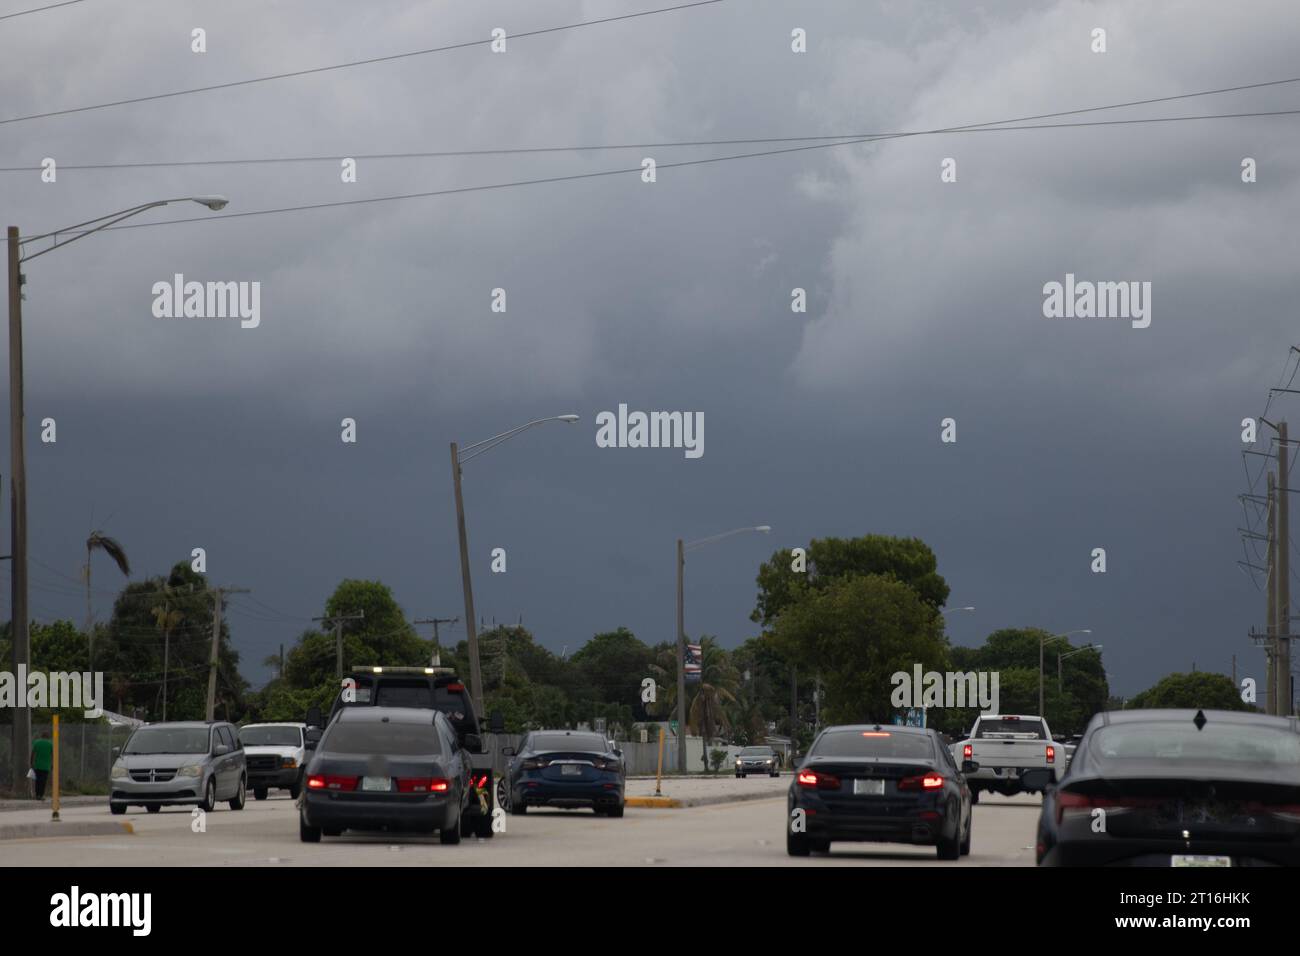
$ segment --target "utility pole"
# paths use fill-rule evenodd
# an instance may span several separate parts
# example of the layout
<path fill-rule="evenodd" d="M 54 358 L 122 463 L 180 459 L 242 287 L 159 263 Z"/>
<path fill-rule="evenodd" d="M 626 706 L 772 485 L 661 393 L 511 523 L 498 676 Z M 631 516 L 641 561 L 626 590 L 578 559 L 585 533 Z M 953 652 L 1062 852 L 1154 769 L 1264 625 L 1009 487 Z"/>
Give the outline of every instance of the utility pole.
<path fill-rule="evenodd" d="M 471 671 L 471 690 L 476 713 L 483 715 L 483 688 L 475 617 L 462 490 L 462 475 L 457 442 L 451 442 L 450 448 L 458 531 L 468 649 Z"/>
<path fill-rule="evenodd" d="M 285 660 L 284 646 L 282 642 L 280 645 L 279 662 L 279 666 L 277 676 L 282 679 L 284 675 Z"/>
<path fill-rule="evenodd" d="M 791 754 L 793 759 L 796 749 L 797 704 L 797 666 L 791 665 L 791 698 L 790 721 Z"/>
<path fill-rule="evenodd" d="M 214 596 L 214 614 L 213 635 L 210 660 L 206 704 L 206 720 L 210 721 L 214 720 L 216 683 L 218 665 L 219 645 L 224 595 L 236 593 L 249 593 L 249 589 L 226 586 L 209 589 Z M 283 645 L 280 652 L 283 653 Z"/>
<path fill-rule="evenodd" d="M 1268 509 L 1266 550 L 1267 556 L 1267 596 L 1266 625 L 1268 665 L 1267 677 L 1268 685 L 1268 697 L 1266 713 L 1276 716 L 1279 712 L 1278 643 L 1278 633 L 1276 611 L 1277 604 L 1276 534 L 1277 493 L 1274 474 L 1270 471 L 1267 476 L 1267 487 Z"/>
<path fill-rule="evenodd" d="M 18 226 L 8 226 L 7 245 L 9 292 L 9 368 L 11 491 L 11 605 L 12 671 L 16 675 L 30 666 L 30 647 L 27 569 L 27 524 L 25 462 L 25 436 L 21 288 L 26 279 L 22 276 Z M 25 781 L 24 761 L 31 748 L 31 710 L 24 705 L 14 708 L 12 736 L 13 793 L 24 793 Z"/>
<path fill-rule="evenodd" d="M 364 618 L 364 610 L 354 614 L 329 617 L 314 617 L 312 621 L 321 622 L 334 627 L 336 642 L 336 677 L 341 680 L 343 675 L 342 626 L 345 621 L 352 620 L 360 620 Z"/>
<path fill-rule="evenodd" d="M 677 750 L 677 759 L 678 771 L 684 774 L 686 770 L 686 748 L 685 744 L 686 726 L 685 653 L 683 591 L 684 563 L 684 548 L 683 541 L 680 537 L 677 541 L 677 579 L 676 583 L 677 603 L 676 639 L 677 653 L 677 709 L 678 713 Z"/>
<path fill-rule="evenodd" d="M 448 619 L 440 619 L 435 617 L 431 619 L 422 619 L 414 621 L 415 624 L 433 624 L 433 635 L 434 647 L 431 659 L 431 666 L 434 667 L 440 666 L 440 654 L 439 625 L 443 623 L 453 624 L 459 622 L 459 617 Z"/>
<path fill-rule="evenodd" d="M 1278 660 L 1276 668 L 1279 673 L 1280 703 L 1279 716 L 1290 716 L 1294 708 L 1291 672 L 1289 569 L 1290 536 L 1289 531 L 1289 448 L 1287 422 L 1282 421 L 1277 424 L 1278 438 L 1277 524 L 1274 546 L 1277 550 L 1276 599 L 1276 624 L 1278 631 Z"/>

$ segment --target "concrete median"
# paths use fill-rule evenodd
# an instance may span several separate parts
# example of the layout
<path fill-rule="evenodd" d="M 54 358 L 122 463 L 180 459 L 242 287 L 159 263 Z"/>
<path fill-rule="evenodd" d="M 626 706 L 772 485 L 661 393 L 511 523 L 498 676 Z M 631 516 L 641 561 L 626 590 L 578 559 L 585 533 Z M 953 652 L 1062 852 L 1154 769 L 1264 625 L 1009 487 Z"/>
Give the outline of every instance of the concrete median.
<path fill-rule="evenodd" d="M 0 840 L 44 839 L 61 837 L 116 836 L 135 833 L 132 823 L 123 821 L 70 821 L 50 821 L 30 823 L 0 824 Z"/>

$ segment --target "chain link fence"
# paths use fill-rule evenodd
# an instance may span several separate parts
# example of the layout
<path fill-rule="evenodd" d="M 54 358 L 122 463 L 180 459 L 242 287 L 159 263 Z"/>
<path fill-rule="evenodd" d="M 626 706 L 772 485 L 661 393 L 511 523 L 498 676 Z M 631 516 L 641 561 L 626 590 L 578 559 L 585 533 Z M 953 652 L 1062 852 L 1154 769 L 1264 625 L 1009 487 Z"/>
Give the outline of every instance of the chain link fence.
<path fill-rule="evenodd" d="M 114 760 L 113 748 L 123 746 L 130 733 L 130 728 L 98 724 L 61 724 L 58 750 L 60 765 L 61 791 L 66 794 L 82 793 L 107 794 L 111 767 Z M 7 789 L 14 778 L 14 756 L 12 752 L 12 725 L 2 725 L 0 729 L 0 789 Z M 44 733 L 52 734 L 52 725 L 36 723 L 32 726 L 33 740 L 38 739 Z M 30 752 L 18 755 L 19 777 L 24 776 L 30 765 Z"/>

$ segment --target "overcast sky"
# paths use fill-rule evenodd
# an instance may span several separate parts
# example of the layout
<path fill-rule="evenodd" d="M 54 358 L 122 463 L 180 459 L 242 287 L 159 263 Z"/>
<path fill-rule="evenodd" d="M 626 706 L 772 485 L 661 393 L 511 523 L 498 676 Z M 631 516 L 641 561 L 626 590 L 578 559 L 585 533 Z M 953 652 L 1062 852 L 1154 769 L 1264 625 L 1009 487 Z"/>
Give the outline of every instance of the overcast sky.
<path fill-rule="evenodd" d="M 342 577 L 382 579 L 411 618 L 462 615 L 448 442 L 472 443 L 539 416 L 579 413 L 582 423 L 540 427 L 465 465 L 465 498 L 479 614 L 525 625 L 556 652 L 622 625 L 652 643 L 674 635 L 674 540 L 769 523 L 771 536 L 742 535 L 691 554 L 686 573 L 686 628 L 734 646 L 752 635 L 756 566 L 776 548 L 874 532 L 924 538 L 952 589 L 950 635 L 966 645 L 1001 627 L 1092 628 L 1114 690 L 1132 695 L 1171 670 L 1231 670 L 1263 680 L 1263 657 L 1246 635 L 1263 624 L 1264 596 L 1241 570 L 1242 417 L 1258 415 L 1299 340 L 1295 226 L 1300 210 L 1300 116 L 1162 124 L 943 134 L 661 170 L 652 185 L 636 174 L 224 220 L 190 204 L 145 213 L 136 223 L 201 216 L 214 221 L 106 232 L 29 263 L 24 310 L 32 614 L 84 619 L 78 576 L 91 523 L 124 542 L 138 579 L 205 547 L 212 581 L 253 589 L 230 603 L 231 638 L 255 684 L 268 677 L 261 658 L 295 639 Z M 357 154 L 831 135 L 944 128 L 1288 78 L 1296 73 L 1300 10 L 1292 0 L 1001 3 L 727 0 L 708 6 L 509 41 L 505 54 L 472 48 L 149 102 L 1 125 L 0 172 L 3 221 L 33 235 L 161 197 L 222 193 L 232 213 L 639 167 L 760 150 L 758 145 L 360 161 L 357 183 L 341 183 L 339 159 Z M 481 39 L 667 6 L 636 0 L 203 3 L 196 0 L 91 0 L 0 22 L 0 120 Z M 237 319 L 155 319 L 151 287 L 179 272 L 188 280 L 260 282 L 261 326 L 244 330 Z M 1152 282 L 1152 321 L 1044 318 L 1042 286 L 1070 272 L 1082 280 Z M 703 412 L 706 450 L 597 448 L 595 416 L 623 403 L 633 410 Z M 1077 116 L 1075 120 L 1300 109 L 1300 84 Z M 62 166 L 307 156 L 327 162 L 82 170 Z M 121 578 L 103 558 L 95 564 L 96 616 L 105 620 Z M 1276 400 L 1270 418 L 1300 412 L 1295 396 Z M 792 288 L 808 290 L 807 314 L 791 312 Z M 61 166 L 52 184 L 34 168 L 47 156 Z M 57 420 L 57 444 L 39 441 L 43 418 Z M 1258 161 L 1258 183 L 1241 182 L 1242 158 Z M 939 441 L 943 418 L 957 419 L 957 443 Z M 342 418 L 358 421 L 357 443 L 340 441 Z M 507 549 L 507 573 L 489 572 L 495 547 Z M 1106 548 L 1107 573 L 1091 573 L 1092 549 Z M 207 53 L 190 52 L 193 28 L 206 29 Z M 792 29 L 807 30 L 807 53 L 791 52 Z M 506 289 L 507 312 L 490 311 L 492 289 Z M 1095 27 L 1107 30 L 1107 53 L 1090 51 Z M 957 182 L 939 181 L 946 157 L 957 160 Z M 39 4 L 2 0 L 0 15 Z"/>

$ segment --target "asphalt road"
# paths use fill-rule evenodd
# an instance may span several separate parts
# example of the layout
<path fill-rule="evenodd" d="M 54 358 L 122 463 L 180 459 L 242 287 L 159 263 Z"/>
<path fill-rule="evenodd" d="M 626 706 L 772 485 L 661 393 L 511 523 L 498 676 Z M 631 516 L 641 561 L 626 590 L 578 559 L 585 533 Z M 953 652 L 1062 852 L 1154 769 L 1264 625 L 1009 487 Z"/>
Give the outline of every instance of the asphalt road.
<path fill-rule="evenodd" d="M 623 819 L 596 817 L 589 811 L 535 810 L 523 817 L 505 816 L 506 831 L 489 840 L 465 839 L 460 846 L 441 846 L 434 837 L 351 833 L 306 845 L 298 839 L 296 808 L 286 795 L 247 803 L 245 810 L 231 811 L 223 805 L 206 817 L 206 832 L 193 833 L 191 808 L 173 808 L 154 814 L 135 812 L 111 818 L 106 805 L 66 807 L 63 820 L 128 820 L 136 827 L 133 835 L 0 840 L 0 866 L 353 866 L 357 865 L 474 866 L 856 866 L 986 866 L 1033 865 L 1033 843 L 1039 800 L 1025 796 L 1006 798 L 984 796 L 975 808 L 972 853 L 958 862 L 937 862 L 934 849 L 882 844 L 836 844 L 829 855 L 798 859 L 787 856 L 784 843 L 786 778 L 777 780 L 732 780 L 723 785 L 728 792 L 753 796 L 756 784 L 774 795 L 757 799 L 674 809 L 628 808 Z M 0 823 L 48 821 L 47 808 L 0 812 Z"/>

